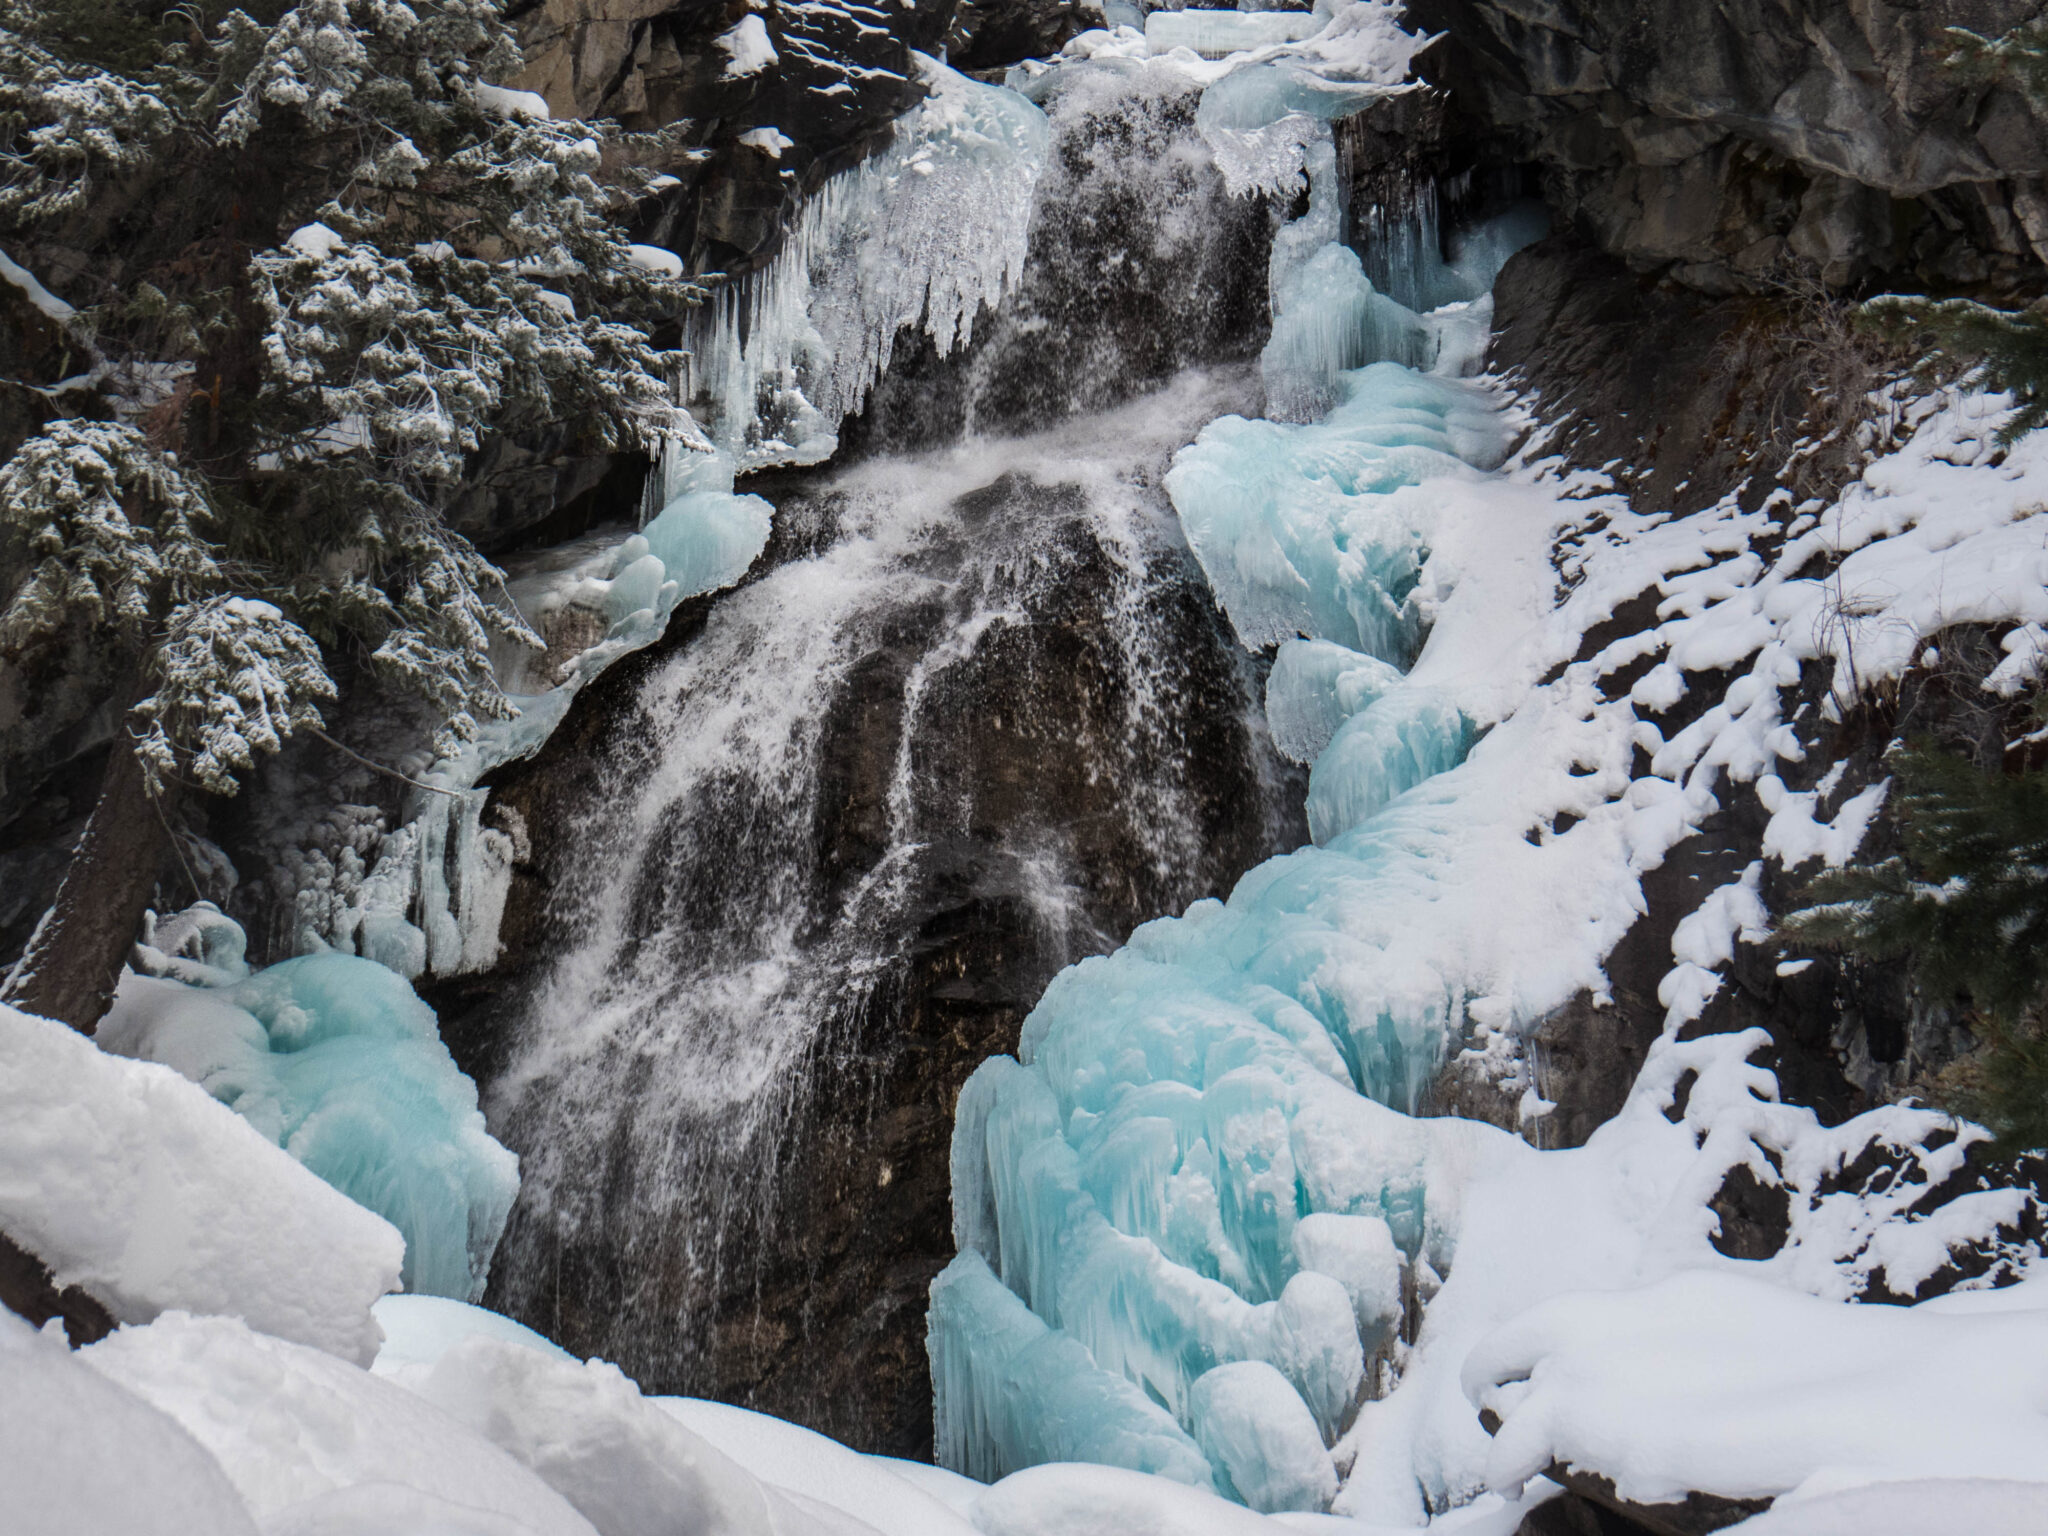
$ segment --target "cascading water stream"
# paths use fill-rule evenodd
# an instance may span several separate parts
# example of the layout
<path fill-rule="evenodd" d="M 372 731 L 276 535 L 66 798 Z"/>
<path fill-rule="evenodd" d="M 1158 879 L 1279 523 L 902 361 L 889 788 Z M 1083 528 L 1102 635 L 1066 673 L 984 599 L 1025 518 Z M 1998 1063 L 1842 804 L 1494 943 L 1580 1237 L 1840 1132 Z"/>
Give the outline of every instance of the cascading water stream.
<path fill-rule="evenodd" d="M 1157 482 L 1168 456 L 1203 422 L 1245 397 L 1243 370 L 1200 376 L 1080 427 L 918 458 L 874 460 L 784 499 L 779 514 L 790 557 L 716 605 L 702 632 L 652 672 L 606 747 L 599 794 L 564 832 L 572 876 L 551 898 L 572 938 L 522 1003 L 511 1062 L 487 1093 L 493 1125 L 523 1154 L 523 1193 L 492 1282 L 498 1303 L 673 1386 L 740 1391 L 779 1342 L 790 1244 L 828 1224 L 805 1205 L 822 1123 L 858 1132 L 891 1065 L 887 1043 L 921 934 L 950 908 L 980 909 L 991 933 L 1009 927 L 1033 986 L 1079 955 L 1108 947 L 1135 917 L 1206 894 L 1287 836 L 1255 728 L 1256 674 L 1230 652 Z M 872 1147 L 845 1146 L 844 1156 L 872 1165 Z"/>
<path fill-rule="evenodd" d="M 896 273 L 875 303 L 820 321 L 816 303 L 857 226 L 894 253 L 890 199 L 956 175 L 982 217 L 992 205 L 979 152 L 933 157 L 929 144 L 1029 139 L 1030 106 L 964 82 L 935 97 L 936 140 L 910 133 L 864 181 L 825 200 L 785 264 L 709 319 L 699 376 L 723 452 L 707 472 L 680 456 L 663 477 L 667 518 L 702 493 L 730 500 L 729 466 L 829 451 L 828 419 L 869 388 L 861 359 L 900 357 L 850 440 L 876 457 L 825 476 L 781 482 L 768 568 L 716 602 L 606 724 L 587 793 L 548 809 L 553 938 L 498 1036 L 509 1044 L 485 1097 L 494 1132 L 522 1155 L 523 1189 L 493 1275 L 491 1301 L 581 1351 L 619 1360 L 645 1384 L 775 1407 L 866 1445 L 916 1454 L 927 1446 L 924 1286 L 949 1254 L 943 1155 L 954 1093 L 976 1061 L 1014 1047 L 1020 1017 L 1060 967 L 1113 946 L 1136 922 L 1217 892 L 1262 858 L 1302 841 L 1299 792 L 1266 737 L 1259 661 L 1235 644 L 1181 533 L 1184 523 L 1246 640 L 1253 638 L 1199 520 L 1167 502 L 1165 468 L 1205 424 L 1260 404 L 1258 311 L 1238 326 L 1264 266 L 1277 319 L 1260 375 L 1303 411 L 1374 343 L 1340 313 L 1334 345 L 1310 338 L 1316 294 L 1300 274 L 1339 246 L 1328 118 L 1396 85 L 1413 45 L 1374 6 L 1367 11 L 1308 86 L 1258 65 L 1239 120 L 1210 113 L 1199 70 L 1093 65 L 1030 88 L 1051 122 L 1025 266 L 1008 302 L 949 360 L 1005 244 L 970 231 L 961 283 Z M 1263 260 L 1268 203 L 1305 151 L 1314 195 Z M 979 428 L 956 448 L 909 455 L 887 445 Z M 1416 334 L 1438 335 L 1359 276 L 1354 285 Z M 938 314 L 943 335 L 914 350 L 911 326 Z M 1289 117 L 1277 134 L 1251 121 L 1268 109 Z M 1232 164 L 1262 167 L 1231 194 Z"/>

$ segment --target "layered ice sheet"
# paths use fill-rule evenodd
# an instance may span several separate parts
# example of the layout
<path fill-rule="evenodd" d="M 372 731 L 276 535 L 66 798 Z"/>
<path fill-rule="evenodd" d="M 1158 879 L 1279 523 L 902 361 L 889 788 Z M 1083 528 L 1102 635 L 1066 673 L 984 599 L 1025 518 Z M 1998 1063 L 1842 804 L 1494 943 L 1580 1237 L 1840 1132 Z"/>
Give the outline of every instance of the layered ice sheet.
<path fill-rule="evenodd" d="M 126 972 L 97 1038 L 106 1051 L 168 1065 L 238 1113 L 244 1122 L 359 1205 L 389 1221 L 404 1236 L 403 1282 L 410 1291 L 472 1300 L 482 1294 L 492 1255 L 518 1189 L 517 1159 L 486 1133 L 474 1085 L 456 1066 L 440 1038 L 434 1014 L 399 975 L 369 960 L 335 954 L 304 956 L 249 974 L 236 943 L 233 967 L 183 965 L 187 981 Z"/>
<path fill-rule="evenodd" d="M 1153 52 L 1164 52 L 1180 46 L 1205 55 L 1222 56 L 1272 45 L 1300 41 L 1322 31 L 1328 15 L 1302 11 L 1244 11 L 1188 8 L 1184 10 L 1158 10 L 1144 18 L 1145 41 Z"/>

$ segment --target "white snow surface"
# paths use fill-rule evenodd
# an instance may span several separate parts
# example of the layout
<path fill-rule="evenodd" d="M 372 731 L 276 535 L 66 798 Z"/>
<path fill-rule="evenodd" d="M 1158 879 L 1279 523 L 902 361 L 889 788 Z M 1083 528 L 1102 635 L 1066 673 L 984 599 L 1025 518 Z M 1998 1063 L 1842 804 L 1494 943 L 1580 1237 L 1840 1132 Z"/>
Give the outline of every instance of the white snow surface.
<path fill-rule="evenodd" d="M 10 1536 L 79 1536 L 102 1532 L 133 1536 L 254 1536 L 257 1527 L 217 1462 L 171 1418 L 79 1362 L 56 1325 L 42 1334 L 0 1307 L 0 1504 Z"/>
<path fill-rule="evenodd" d="M 629 256 L 634 265 L 666 277 L 680 278 L 683 271 L 682 259 L 673 252 L 661 247 L 638 244 L 634 244 L 629 247 Z"/>
<path fill-rule="evenodd" d="M 1643 1504 L 1673 1501 L 1694 1490 L 1736 1498 L 1806 1495 L 1881 1481 L 1947 1477 L 2048 1483 L 2048 1296 L 2034 1286 L 2033 1306 L 1981 1310 L 1841 1305 L 1737 1273 L 1692 1270 L 1638 1290 L 1575 1292 L 1538 1305 L 1487 1337 L 1468 1357 L 1462 1375 L 1469 1398 L 1503 1416 L 1486 1463 L 1493 1488 L 1508 1491 L 1556 1461 L 1612 1477 L 1620 1496 Z"/>
<path fill-rule="evenodd" d="M 252 1331 L 234 1319 L 169 1313 L 146 1327 L 126 1328 L 78 1353 L 81 1361 L 173 1419 L 214 1456 L 260 1523 L 268 1524 L 296 1505 L 365 1483 L 395 1484 L 460 1508 L 484 1511 L 533 1536 L 590 1536 L 591 1526 L 555 1491 L 511 1456 L 411 1391 L 323 1353 Z"/>
<path fill-rule="evenodd" d="M 347 244 L 345 238 L 324 223 L 316 222 L 298 228 L 283 242 L 289 249 L 317 260 L 323 260 Z"/>
<path fill-rule="evenodd" d="M 395 1294 L 382 1298 L 373 1309 L 385 1340 L 370 1368 L 379 1375 L 396 1375 L 411 1367 L 430 1366 L 458 1342 L 480 1335 L 529 1348 L 551 1358 L 575 1363 L 574 1357 L 540 1333 L 502 1315 L 455 1299 L 428 1295 Z"/>
<path fill-rule="evenodd" d="M 478 83 L 472 86 L 472 93 L 479 106 L 496 115 L 509 118 L 526 117 L 541 120 L 549 120 L 551 113 L 545 98 L 534 92 L 508 88 L 486 83 Z"/>
<path fill-rule="evenodd" d="M 754 128 L 737 136 L 736 143 L 761 150 L 772 159 L 780 159 L 783 151 L 794 146 L 794 141 L 774 127 Z"/>
<path fill-rule="evenodd" d="M 724 79 L 738 79 L 753 75 L 778 62 L 778 54 L 769 37 L 764 23 L 758 15 L 748 14 L 729 30 L 714 39 L 716 46 L 728 56 L 722 73 Z"/>
<path fill-rule="evenodd" d="M 2048 1528 L 2048 1483 L 1962 1478 L 1944 1478 L 1888 1482 L 1815 1497 L 1782 1500 L 1769 1510 L 1729 1529 L 1743 1536 L 2036 1536 Z"/>
<path fill-rule="evenodd" d="M 905 1464 L 863 1455 L 802 1426 L 730 1405 L 697 1399 L 658 1397 L 650 1400 L 677 1422 L 766 1484 L 825 1502 L 890 1536 L 973 1536 L 976 1527 L 954 1506 L 903 1474 Z M 917 1469 L 931 1482 L 951 1480 L 955 1497 L 978 1498 L 984 1486 L 935 1467 Z"/>
<path fill-rule="evenodd" d="M 170 1067 L 116 1057 L 65 1026 L 0 1005 L 0 1229 L 46 1264 L 59 1286 L 81 1285 L 121 1322 L 144 1322 L 169 1309 L 222 1313 L 349 1361 L 369 1362 L 381 1341 L 371 1304 L 398 1284 L 403 1244 L 392 1225 L 349 1200 Z"/>
<path fill-rule="evenodd" d="M 49 319 L 61 324 L 69 321 L 75 313 L 75 307 L 53 294 L 30 272 L 13 261 L 4 251 L 0 251 L 0 280 L 5 280 L 20 290 L 34 307 Z"/>

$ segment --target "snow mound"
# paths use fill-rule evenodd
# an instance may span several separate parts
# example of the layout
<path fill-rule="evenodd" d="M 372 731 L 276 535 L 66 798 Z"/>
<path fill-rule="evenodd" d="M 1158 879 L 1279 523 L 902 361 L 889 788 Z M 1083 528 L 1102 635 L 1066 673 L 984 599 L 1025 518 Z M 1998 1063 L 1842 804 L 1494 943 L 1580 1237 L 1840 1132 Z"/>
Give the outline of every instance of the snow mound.
<path fill-rule="evenodd" d="M 683 1398 L 659 1397 L 650 1400 L 684 1427 L 768 1485 L 819 1499 L 891 1536 L 973 1536 L 976 1527 L 934 1491 L 941 1488 L 964 1505 L 984 1492 L 982 1485 L 932 1467 L 862 1455 L 822 1435 L 789 1422 L 722 1403 Z"/>
<path fill-rule="evenodd" d="M 403 1241 L 390 1224 L 335 1190 L 174 1070 L 109 1054 L 67 1027 L 0 1006 L 0 1230 L 48 1265 L 58 1286 L 81 1285 L 122 1322 L 142 1322 L 172 1308 L 237 1316 L 266 1331 L 356 1362 L 372 1359 L 381 1337 L 370 1305 L 398 1283 Z"/>
<path fill-rule="evenodd" d="M 380 1300 L 373 1310 L 386 1338 L 370 1368 L 379 1375 L 400 1375 L 409 1367 L 430 1366 L 450 1348 L 468 1338 L 481 1335 L 533 1349 L 549 1357 L 575 1364 L 575 1358 L 543 1335 L 503 1315 L 450 1298 L 421 1295 L 391 1295 Z"/>
<path fill-rule="evenodd" d="M 542 1479 L 484 1438 L 398 1385 L 314 1350 L 251 1331 L 236 1320 L 167 1314 L 145 1328 L 125 1328 L 77 1356 L 101 1375 L 175 1420 L 215 1457 L 254 1515 L 269 1529 L 309 1501 L 322 1501 L 304 1515 L 310 1530 L 359 1529 L 342 1521 L 363 1514 L 360 1504 L 332 1502 L 338 1491 L 387 1483 L 458 1510 L 478 1511 L 523 1536 L 591 1536 L 592 1527 Z"/>
<path fill-rule="evenodd" d="M 2048 1482 L 2011 1482 L 1961 1478 L 1895 1481 L 1810 1498 L 1782 1500 L 1767 1511 L 1731 1529 L 1743 1536 L 2036 1536 L 2048 1527 Z"/>
<path fill-rule="evenodd" d="M 1214 1494 L 1118 1467 L 1051 1463 L 1014 1473 L 990 1489 L 973 1507 L 974 1523 L 985 1536 L 1277 1536 L 1277 1524 Z"/>
<path fill-rule="evenodd" d="M 40 1334 L 0 1307 L 0 1490 L 4 1490 L 6 1528 L 15 1536 L 77 1536 L 81 1533 L 117 1532 L 124 1536 L 255 1536 L 256 1526 L 217 1462 L 171 1418 L 79 1362 L 59 1337 Z"/>
<path fill-rule="evenodd" d="M 714 39 L 715 45 L 728 56 L 722 74 L 725 79 L 738 79 L 754 75 L 776 63 L 779 56 L 759 15 L 745 15 L 733 28 Z"/>
<path fill-rule="evenodd" d="M 403 978 L 371 960 L 321 953 L 288 960 L 225 985 L 201 986 L 128 972 L 98 1036 L 106 1051 L 169 1065 L 237 1112 L 244 1120 L 342 1193 L 391 1222 L 405 1237 L 403 1281 L 408 1290 L 468 1299 L 482 1294 L 490 1260 L 518 1189 L 517 1159 L 486 1133 L 472 1082 L 456 1067 L 438 1033 L 436 1018 Z"/>
<path fill-rule="evenodd" d="M 1644 1504 L 1680 1500 L 1688 1491 L 1751 1498 L 1921 1477 L 2037 1481 L 2048 1494 L 2048 1294 L 2029 1308 L 1988 1311 L 1840 1304 L 1734 1273 L 1694 1271 L 1637 1290 L 1580 1292 L 1545 1301 L 1487 1337 L 1469 1355 L 1462 1375 L 1469 1399 L 1503 1418 L 1486 1463 L 1491 1486 L 1510 1491 L 1554 1462 L 1609 1476 L 1621 1497 Z"/>
<path fill-rule="evenodd" d="M 873 1527 L 819 1500 L 825 1490 L 793 1492 L 762 1483 L 652 1400 L 614 1366 L 598 1361 L 579 1364 L 553 1359 L 522 1345 L 477 1335 L 453 1346 L 431 1367 L 403 1378 L 413 1390 L 481 1438 L 497 1445 L 564 1497 L 604 1536 L 633 1536 L 664 1529 L 716 1532 L 723 1536 L 875 1536 Z M 906 1502 L 916 1497 L 905 1484 Z"/>

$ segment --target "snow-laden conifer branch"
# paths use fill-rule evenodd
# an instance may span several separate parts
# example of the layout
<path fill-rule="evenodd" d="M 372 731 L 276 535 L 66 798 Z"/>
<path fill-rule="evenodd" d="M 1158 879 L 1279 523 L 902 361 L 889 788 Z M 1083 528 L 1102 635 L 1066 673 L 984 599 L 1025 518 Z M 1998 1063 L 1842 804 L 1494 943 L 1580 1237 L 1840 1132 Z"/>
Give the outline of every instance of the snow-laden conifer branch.
<path fill-rule="evenodd" d="M 134 425 L 61 419 L 27 442 L 0 470 L 0 550 L 30 563 L 30 573 L 0 614 L 0 647 L 15 652 L 59 632 L 73 615 L 117 631 L 132 642 L 147 633 L 163 602 L 187 599 L 222 578 L 216 550 L 200 533 L 212 516 L 203 492 L 170 455 L 157 453 Z"/>
<path fill-rule="evenodd" d="M 132 711 L 145 730 L 136 748 L 153 791 L 184 769 L 203 789 L 229 795 L 239 787 L 236 775 L 253 767 L 257 753 L 275 753 L 295 730 L 321 724 L 318 702 L 335 699 L 336 690 L 313 639 L 272 604 L 239 596 L 215 596 L 174 610 L 154 655 L 154 691 Z"/>

